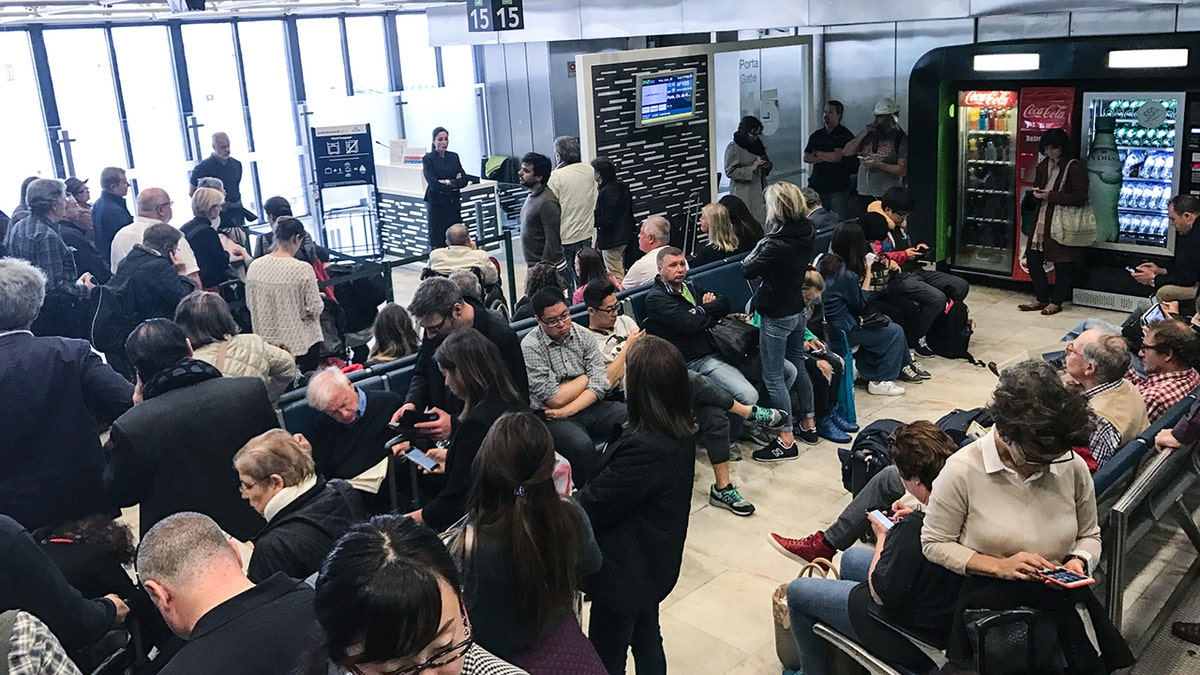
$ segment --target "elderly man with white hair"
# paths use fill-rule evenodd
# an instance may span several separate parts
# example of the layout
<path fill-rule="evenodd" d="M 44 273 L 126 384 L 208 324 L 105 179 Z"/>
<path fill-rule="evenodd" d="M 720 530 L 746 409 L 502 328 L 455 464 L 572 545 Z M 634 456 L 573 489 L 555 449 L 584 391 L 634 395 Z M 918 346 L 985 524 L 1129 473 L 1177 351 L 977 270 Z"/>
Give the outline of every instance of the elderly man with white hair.
<path fill-rule="evenodd" d="M 656 215 L 646 218 L 641 224 L 637 239 L 638 245 L 645 255 L 630 266 L 624 277 L 623 285 L 626 289 L 653 282 L 658 272 L 658 252 L 670 244 L 670 223 L 665 217 Z"/>
<path fill-rule="evenodd" d="M 383 444 L 397 434 L 387 425 L 404 402 L 401 396 L 385 390 L 366 391 L 356 386 L 338 368 L 326 368 L 314 375 L 307 386 L 306 397 L 309 406 L 323 413 L 314 422 L 306 435 L 297 433 L 293 438 L 304 447 L 310 448 L 318 473 L 328 479 L 344 479 L 360 492 L 367 510 L 376 513 L 388 512 L 391 508 L 386 492 L 381 489 L 387 474 L 387 462 L 390 454 Z"/>
<path fill-rule="evenodd" d="M 217 524 L 207 516 L 192 512 L 181 512 L 164 518 L 144 535 L 138 549 L 136 569 L 144 588 L 172 631 L 187 641 L 158 672 L 164 675 L 204 673 L 298 673 L 312 656 L 311 646 L 322 642 L 313 607 L 313 589 L 309 584 L 277 572 L 256 585 L 247 578 L 240 555 Z M 318 655 L 313 662 L 323 661 Z"/>

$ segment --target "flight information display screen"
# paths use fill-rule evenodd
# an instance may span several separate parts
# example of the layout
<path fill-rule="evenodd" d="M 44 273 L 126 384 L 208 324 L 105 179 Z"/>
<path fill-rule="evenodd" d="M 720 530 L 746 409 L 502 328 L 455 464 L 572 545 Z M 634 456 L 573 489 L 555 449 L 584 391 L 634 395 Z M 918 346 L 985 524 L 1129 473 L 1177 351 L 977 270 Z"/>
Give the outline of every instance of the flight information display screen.
<path fill-rule="evenodd" d="M 669 123 L 689 118 L 695 115 L 695 87 L 696 71 L 691 69 L 671 72 L 637 75 L 637 83 L 638 116 L 637 121 L 638 127 Z"/>

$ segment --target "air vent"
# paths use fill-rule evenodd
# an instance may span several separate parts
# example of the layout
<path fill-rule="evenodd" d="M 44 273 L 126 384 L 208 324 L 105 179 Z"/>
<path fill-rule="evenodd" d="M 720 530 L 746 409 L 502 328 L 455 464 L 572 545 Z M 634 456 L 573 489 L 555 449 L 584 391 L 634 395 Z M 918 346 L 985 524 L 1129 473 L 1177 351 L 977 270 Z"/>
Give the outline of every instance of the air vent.
<path fill-rule="evenodd" d="M 1100 291 L 1080 289 L 1073 289 L 1073 302 L 1077 305 L 1106 309 L 1125 313 L 1129 313 L 1135 310 L 1148 308 L 1151 303 L 1150 298 L 1124 295 Z"/>

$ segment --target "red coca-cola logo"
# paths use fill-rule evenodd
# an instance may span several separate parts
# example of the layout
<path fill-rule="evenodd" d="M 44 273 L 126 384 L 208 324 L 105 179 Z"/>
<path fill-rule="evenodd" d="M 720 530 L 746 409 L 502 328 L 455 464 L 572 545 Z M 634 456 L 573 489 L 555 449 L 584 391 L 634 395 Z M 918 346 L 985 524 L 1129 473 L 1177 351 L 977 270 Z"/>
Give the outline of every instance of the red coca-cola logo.
<path fill-rule="evenodd" d="M 962 98 L 962 105 L 965 106 L 991 108 L 1009 108 L 1015 105 L 1017 98 L 1017 92 L 1013 91 L 968 91 L 963 93 Z"/>
<path fill-rule="evenodd" d="M 1058 103 L 1049 103 L 1043 105 L 1033 104 L 1027 105 L 1023 112 L 1022 117 L 1028 120 L 1065 121 L 1069 114 L 1069 106 Z"/>

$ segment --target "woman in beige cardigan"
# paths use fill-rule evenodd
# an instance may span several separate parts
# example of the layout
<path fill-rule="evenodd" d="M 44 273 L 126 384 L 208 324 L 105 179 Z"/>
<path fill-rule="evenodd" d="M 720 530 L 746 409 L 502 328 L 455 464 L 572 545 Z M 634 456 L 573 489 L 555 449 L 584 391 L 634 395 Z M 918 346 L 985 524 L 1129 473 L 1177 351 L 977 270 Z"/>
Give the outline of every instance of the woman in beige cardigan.
<path fill-rule="evenodd" d="M 1085 461 L 1071 448 L 1087 445 L 1093 424 L 1085 395 L 1067 388 L 1053 368 L 1039 362 L 1023 362 L 1003 371 L 988 408 L 996 423 L 989 433 L 953 454 L 933 484 L 921 537 L 923 552 L 928 560 L 966 576 L 948 650 L 950 658 L 968 658 L 971 650 L 960 611 L 981 608 L 1000 610 L 1029 605 L 1057 616 L 1060 623 L 1059 640 L 1070 658 L 1102 660 L 1107 670 L 1133 657 L 1089 589 L 1049 589 L 1038 572 L 1061 566 L 1085 577 L 1102 552 L 1094 485 Z M 1074 607 L 1086 605 L 1103 654 L 1089 647 L 1087 630 Z"/>
<path fill-rule="evenodd" d="M 224 375 L 234 377 L 245 376 L 258 377 L 264 381 L 271 401 L 275 402 L 292 384 L 300 374 L 294 358 L 286 350 L 270 344 L 254 333 L 241 333 L 224 299 L 214 292 L 195 291 L 184 298 L 177 307 L 174 320 L 184 331 L 193 348 L 193 357 L 211 364 Z"/>

